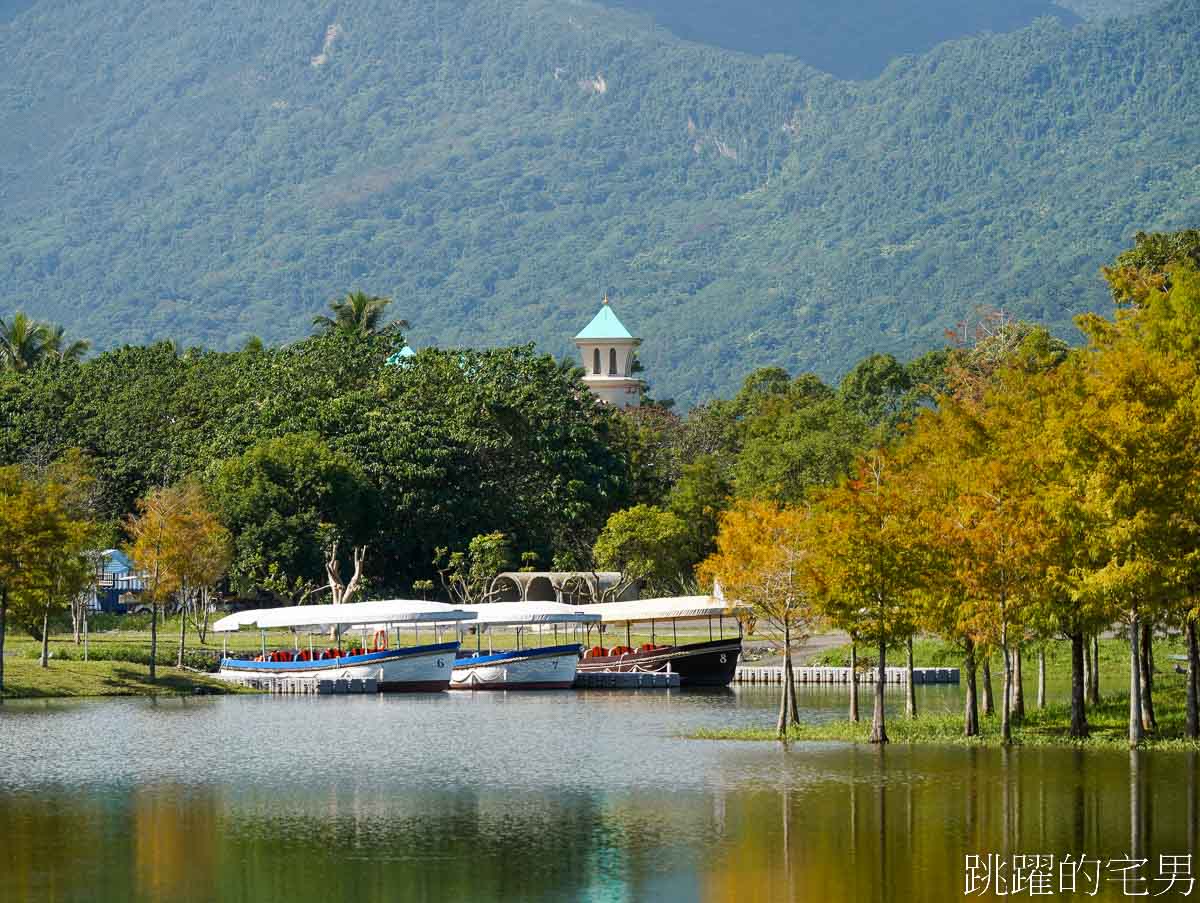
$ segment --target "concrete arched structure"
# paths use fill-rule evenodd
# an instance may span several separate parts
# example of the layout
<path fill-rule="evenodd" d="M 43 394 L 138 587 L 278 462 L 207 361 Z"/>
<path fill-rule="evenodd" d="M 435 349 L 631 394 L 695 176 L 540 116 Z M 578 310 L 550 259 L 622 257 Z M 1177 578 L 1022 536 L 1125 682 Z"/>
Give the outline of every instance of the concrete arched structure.
<path fill-rule="evenodd" d="M 523 590 L 520 584 L 505 574 L 501 574 L 492 582 L 491 591 L 496 594 L 493 601 L 508 602 L 523 601 Z"/>
<path fill-rule="evenodd" d="M 613 598 L 612 591 L 621 585 L 622 575 L 618 572 L 518 572 L 503 572 L 494 578 L 490 588 L 494 601 L 555 601 L 576 605 L 589 604 L 600 601 L 621 601 L 638 598 L 639 588 L 637 584 L 626 587 Z"/>
<path fill-rule="evenodd" d="M 541 574 L 537 574 L 525 585 L 524 596 L 524 601 L 557 601 L 558 597 L 554 584 L 549 576 Z"/>

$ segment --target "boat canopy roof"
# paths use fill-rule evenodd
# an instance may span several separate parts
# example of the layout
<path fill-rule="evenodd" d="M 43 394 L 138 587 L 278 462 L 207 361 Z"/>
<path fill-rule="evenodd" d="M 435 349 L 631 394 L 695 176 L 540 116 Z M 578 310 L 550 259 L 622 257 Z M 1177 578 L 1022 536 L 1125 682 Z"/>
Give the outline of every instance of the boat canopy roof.
<path fill-rule="evenodd" d="M 716 617 L 734 617 L 747 611 L 745 606 L 708 596 L 681 596 L 594 604 L 585 606 L 586 611 L 599 613 L 603 624 L 639 622 L 658 620 L 685 620 L 706 619 Z"/>
<path fill-rule="evenodd" d="M 231 632 L 246 626 L 253 626 L 262 629 L 286 627 L 296 629 L 308 628 L 318 632 L 336 626 L 423 623 L 440 623 L 475 620 L 475 613 L 443 603 L 415 600 L 402 600 L 396 599 L 334 605 L 330 604 L 259 609 L 232 614 L 216 622 L 212 629 L 216 632 Z"/>
<path fill-rule="evenodd" d="M 463 606 L 465 610 L 476 613 L 476 623 L 493 626 L 515 626 L 566 623 L 595 623 L 601 620 L 600 613 L 589 611 L 595 606 L 574 606 L 551 601 L 529 601 L 525 602 L 499 602 L 487 604 Z"/>

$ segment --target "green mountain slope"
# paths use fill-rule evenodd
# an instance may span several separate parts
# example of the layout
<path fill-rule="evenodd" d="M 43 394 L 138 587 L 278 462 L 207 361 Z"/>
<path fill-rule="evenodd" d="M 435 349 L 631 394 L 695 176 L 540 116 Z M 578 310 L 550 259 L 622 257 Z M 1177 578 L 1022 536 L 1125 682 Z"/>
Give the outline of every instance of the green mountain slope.
<path fill-rule="evenodd" d="M 1142 228 L 1175 228 L 1197 222 L 1200 0 L 1177 0 L 1147 15 L 1068 28 L 1047 18 L 1013 34 L 959 41 L 895 63 L 871 83 L 843 83 L 783 56 L 754 57 L 685 42 L 619 10 L 560 0 L 378 0 L 353 4 L 82 1 L 69 6 L 39 1 L 0 28 L 0 314 L 19 306 L 106 345 L 165 336 L 230 348 L 254 332 L 273 342 L 295 338 L 329 298 L 354 286 L 394 297 L 418 344 L 536 342 L 562 354 L 607 289 L 627 325 L 646 338 L 642 358 L 658 392 L 687 402 L 730 389 L 753 367 L 772 363 L 834 375 L 866 351 L 912 352 L 940 341 L 945 328 L 978 303 L 999 304 L 1068 332 L 1073 313 L 1107 304 L 1095 271 Z"/>

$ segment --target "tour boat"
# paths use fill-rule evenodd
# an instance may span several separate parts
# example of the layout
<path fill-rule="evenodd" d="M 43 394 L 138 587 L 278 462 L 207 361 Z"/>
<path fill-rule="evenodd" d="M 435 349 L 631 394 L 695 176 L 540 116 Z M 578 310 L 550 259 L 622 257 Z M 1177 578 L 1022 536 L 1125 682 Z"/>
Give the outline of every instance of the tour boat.
<path fill-rule="evenodd" d="M 567 639 L 580 625 L 599 622 L 601 616 L 551 601 L 503 602 L 464 607 L 476 615 L 475 620 L 458 624 L 460 633 L 468 624 L 475 628 L 476 648 L 474 652 L 460 650 L 454 663 L 450 688 L 469 690 L 510 689 L 567 689 L 573 685 L 582 645 L 578 642 L 560 643 L 560 630 Z M 495 628 L 511 627 L 515 629 L 516 649 L 497 652 L 491 648 L 491 634 Z M 555 640 L 552 645 L 543 645 L 549 628 Z M 489 649 L 482 649 L 482 634 L 489 634 Z"/>
<path fill-rule="evenodd" d="M 459 641 L 442 642 L 438 634 L 444 625 L 474 620 L 476 614 L 443 603 L 405 600 L 382 600 L 369 602 L 262 609 L 232 614 L 215 623 L 213 631 L 227 635 L 244 627 L 255 627 L 262 633 L 261 651 L 256 655 L 230 656 L 226 647 L 217 677 L 240 682 L 251 678 L 376 679 L 381 691 L 439 691 L 448 689 Z M 266 631 L 273 628 L 289 628 L 297 637 L 295 648 L 267 650 Z M 429 625 L 434 643 L 420 643 L 420 625 Z M 414 645 L 401 645 L 401 629 L 412 627 Z M 358 643 L 342 645 L 344 636 L 359 631 Z M 300 648 L 299 634 L 307 634 L 307 648 Z M 313 643 L 316 634 L 326 634 L 319 646 Z M 336 644 L 327 647 L 331 632 Z"/>
<path fill-rule="evenodd" d="M 745 610 L 709 596 L 691 596 L 604 603 L 585 606 L 586 611 L 601 614 L 601 624 L 625 627 L 625 643 L 607 648 L 599 644 L 586 650 L 578 667 L 580 671 L 631 671 L 654 672 L 671 671 L 680 675 L 680 686 L 728 686 L 732 681 L 742 650 L 741 623 L 737 615 Z M 679 641 L 678 622 L 707 622 L 709 639 L 693 642 Z M 631 643 L 631 624 L 650 624 L 651 640 L 636 648 Z M 737 625 L 737 636 L 725 637 L 725 621 L 732 617 Z M 659 643 L 659 628 L 669 623 L 671 643 Z"/>

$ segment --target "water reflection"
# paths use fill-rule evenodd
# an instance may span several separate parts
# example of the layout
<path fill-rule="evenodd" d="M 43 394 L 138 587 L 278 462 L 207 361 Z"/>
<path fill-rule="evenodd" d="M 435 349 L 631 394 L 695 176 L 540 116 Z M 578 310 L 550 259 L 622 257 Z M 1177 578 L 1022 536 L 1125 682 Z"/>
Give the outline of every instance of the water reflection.
<path fill-rule="evenodd" d="M 831 900 L 943 901 L 962 898 L 965 855 L 1084 854 L 1101 859 L 1194 852 L 1197 827 L 1197 755 L 1040 749 L 929 748 L 707 743 L 679 739 L 680 734 L 719 713 L 761 716 L 756 699 L 745 696 L 617 696 L 587 698 L 421 700 L 332 706 L 242 699 L 174 706 L 109 703 L 0 714 L 0 872 L 5 899 L 181 901 L 230 899 L 359 900 Z M 1124 899 L 1119 884 L 1103 881 L 1097 899 Z M 264 743 L 280 735 L 296 742 Z"/>

